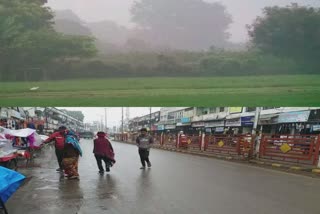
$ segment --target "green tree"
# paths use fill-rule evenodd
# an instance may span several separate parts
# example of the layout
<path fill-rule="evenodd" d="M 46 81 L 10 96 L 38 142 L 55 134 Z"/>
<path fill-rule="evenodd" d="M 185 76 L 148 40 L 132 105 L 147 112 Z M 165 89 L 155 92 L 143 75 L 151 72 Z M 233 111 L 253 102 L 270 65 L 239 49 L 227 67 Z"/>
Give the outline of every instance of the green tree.
<path fill-rule="evenodd" d="M 200 50 L 207 49 L 212 45 L 222 46 L 230 36 L 227 32 L 229 26 L 232 22 L 230 15 L 226 12 L 225 7 L 219 3 L 209 3 L 202 0 L 139 0 L 141 1 L 136 1 L 131 9 L 132 21 L 137 24 L 142 31 L 144 36 L 148 43 L 152 43 L 158 46 L 166 46 L 170 48 L 179 49 Z"/>
<path fill-rule="evenodd" d="M 318 60 L 320 56 L 320 12 L 319 8 L 307 7 L 302 7 L 297 4 L 293 4 L 286 7 L 266 7 L 263 12 L 264 16 L 258 17 L 252 25 L 248 26 L 249 30 L 249 34 L 254 45 L 258 48 L 266 53 L 270 53 L 276 56 L 283 57 L 287 57 L 297 61 L 303 64 L 306 64 L 319 65 Z"/>
<path fill-rule="evenodd" d="M 48 65 L 54 61 L 71 57 L 86 57 L 94 55 L 96 51 L 92 38 L 80 36 L 70 36 L 57 33 L 53 28 L 53 24 L 52 20 L 53 16 L 51 10 L 43 5 L 45 1 L 35 0 L 0 0 L 0 80 L 20 80 L 26 78 L 26 73 L 30 72 L 32 78 L 36 76 L 40 76 L 44 74 Z M 36 73 L 37 69 L 41 73 Z"/>

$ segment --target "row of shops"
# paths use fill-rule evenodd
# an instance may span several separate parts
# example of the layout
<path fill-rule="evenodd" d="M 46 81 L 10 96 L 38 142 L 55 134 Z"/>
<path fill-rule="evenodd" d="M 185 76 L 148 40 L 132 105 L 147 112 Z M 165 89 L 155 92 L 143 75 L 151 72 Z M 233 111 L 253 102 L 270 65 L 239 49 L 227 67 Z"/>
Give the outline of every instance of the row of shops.
<path fill-rule="evenodd" d="M 255 112 L 249 112 L 245 113 L 223 113 L 210 115 L 187 117 L 183 117 L 173 121 L 160 121 L 156 124 L 152 124 L 151 131 L 155 133 L 177 133 L 182 131 L 187 134 L 211 133 L 212 134 L 224 134 L 228 133 L 233 134 L 244 134 L 251 133 L 253 129 L 255 117 Z M 291 109 L 291 110 L 275 111 L 271 113 L 262 112 L 259 116 L 257 131 L 267 134 L 316 134 L 320 133 L 320 109 L 302 110 L 295 111 Z"/>
<path fill-rule="evenodd" d="M 58 129 L 58 127 L 62 125 L 66 126 L 71 129 L 78 131 L 82 131 L 84 128 L 83 122 L 80 121 L 66 114 L 58 109 L 54 108 L 25 108 L 17 107 L 7 108 L 9 107 L 3 108 L 3 106 L 0 110 L 0 126 L 9 129 L 16 130 L 25 128 L 29 128 L 36 129 L 38 133 L 43 134 L 49 134 L 53 132 Z"/>

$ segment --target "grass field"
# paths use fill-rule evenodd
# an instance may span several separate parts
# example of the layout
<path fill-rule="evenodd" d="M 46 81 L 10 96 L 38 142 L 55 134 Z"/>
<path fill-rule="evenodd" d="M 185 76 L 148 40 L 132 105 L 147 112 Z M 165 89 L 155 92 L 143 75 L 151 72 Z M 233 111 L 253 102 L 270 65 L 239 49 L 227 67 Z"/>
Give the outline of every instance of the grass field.
<path fill-rule="evenodd" d="M 290 76 L 231 77 L 185 78 L 141 78 L 119 79 L 101 79 L 83 80 L 40 82 L 28 82 L 0 83 L 0 106 L 245 106 L 320 106 L 320 75 L 294 75 Z M 36 86 L 41 87 L 36 91 L 30 91 L 30 88 Z"/>

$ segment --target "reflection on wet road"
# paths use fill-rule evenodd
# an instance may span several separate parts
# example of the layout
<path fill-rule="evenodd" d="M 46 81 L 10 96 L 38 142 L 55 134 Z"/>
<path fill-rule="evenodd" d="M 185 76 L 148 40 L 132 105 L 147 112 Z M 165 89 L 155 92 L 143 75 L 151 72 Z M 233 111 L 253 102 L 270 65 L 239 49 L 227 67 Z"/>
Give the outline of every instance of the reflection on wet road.
<path fill-rule="evenodd" d="M 319 214 L 318 197 L 320 190 L 320 180 L 286 173 L 212 159 L 152 149 L 151 154 L 153 169 L 141 170 L 137 148 L 132 145 L 113 143 L 115 149 L 117 162 L 109 174 L 99 175 L 95 159 L 92 153 L 92 142 L 87 140 L 80 140 L 84 153 L 79 164 L 80 181 L 62 179 L 59 173 L 55 172 L 57 165 L 53 149 L 49 149 L 36 161 L 41 161 L 41 168 L 24 169 L 20 171 L 29 176 L 33 176 L 31 180 L 16 193 L 8 202 L 10 213 L 36 214 L 49 213 L 59 214 L 74 213 L 83 214 L 87 213 L 142 214 L 150 213 L 155 214 L 163 214 L 172 213 L 179 214 L 192 213 L 210 214 L 214 213 L 221 214 L 235 213 L 240 214 L 267 214 L 299 214 L 304 213 L 313 214 Z"/>

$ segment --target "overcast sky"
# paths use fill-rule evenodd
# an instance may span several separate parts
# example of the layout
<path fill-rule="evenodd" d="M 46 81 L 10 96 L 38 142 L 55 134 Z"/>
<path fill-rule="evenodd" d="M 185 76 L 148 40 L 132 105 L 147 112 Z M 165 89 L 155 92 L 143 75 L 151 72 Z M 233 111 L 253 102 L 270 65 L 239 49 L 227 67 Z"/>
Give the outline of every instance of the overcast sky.
<path fill-rule="evenodd" d="M 135 0 L 49 0 L 49 6 L 56 10 L 71 9 L 82 19 L 88 22 L 104 20 L 113 20 L 120 24 L 128 26 L 130 25 L 130 18 L 129 9 Z M 227 6 L 227 10 L 233 17 L 234 22 L 231 27 L 230 32 L 232 35 L 232 41 L 237 42 L 243 42 L 247 40 L 247 31 L 245 27 L 248 24 L 252 23 L 256 16 L 260 15 L 262 7 L 275 5 L 284 6 L 292 2 L 296 2 L 302 5 L 307 5 L 320 6 L 320 0 L 205 0 L 209 2 L 220 2 Z"/>
<path fill-rule="evenodd" d="M 105 118 L 105 108 L 93 107 L 73 107 L 67 108 L 63 107 L 63 108 L 59 107 L 59 109 L 64 109 L 71 110 L 82 111 L 85 116 L 84 122 L 101 121 L 101 117 L 102 119 L 104 124 Z M 108 107 L 107 110 L 107 124 L 110 129 L 114 126 L 118 126 L 121 124 L 122 112 L 122 108 L 120 107 L 121 108 Z M 130 119 L 139 116 L 143 116 L 149 114 L 150 110 L 150 108 L 148 107 L 132 107 L 128 109 L 130 114 Z M 159 110 L 161 109 L 158 107 L 151 107 L 152 112 L 160 111 Z M 126 117 L 126 108 L 124 108 L 124 120 Z"/>

